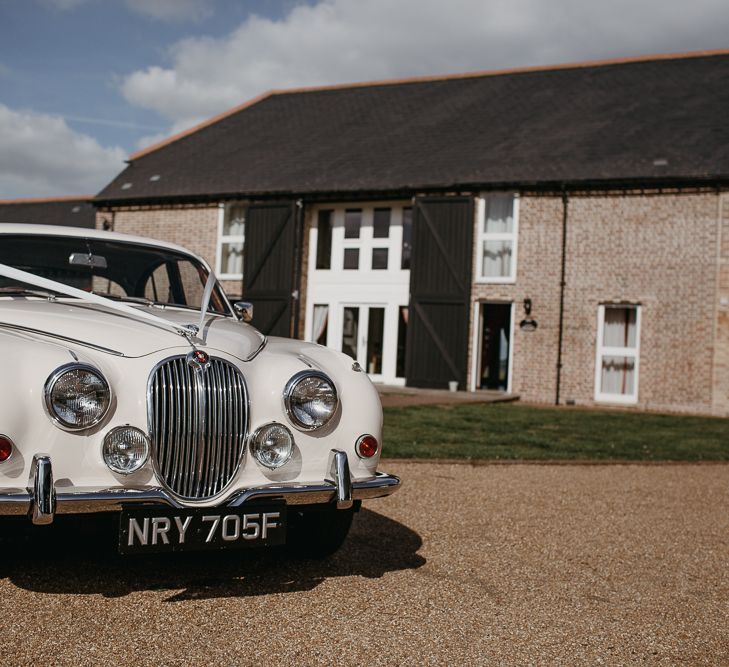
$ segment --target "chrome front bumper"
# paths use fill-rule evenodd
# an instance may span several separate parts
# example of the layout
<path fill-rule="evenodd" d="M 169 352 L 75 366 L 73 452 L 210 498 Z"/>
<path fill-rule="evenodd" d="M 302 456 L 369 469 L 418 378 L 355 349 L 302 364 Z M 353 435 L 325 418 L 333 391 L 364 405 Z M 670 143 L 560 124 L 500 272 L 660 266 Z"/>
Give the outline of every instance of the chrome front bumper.
<path fill-rule="evenodd" d="M 150 505 L 164 505 L 177 508 L 196 506 L 182 503 L 163 488 L 154 487 L 134 488 L 54 487 L 51 458 L 45 454 L 36 454 L 33 459 L 28 487 L 24 489 L 7 489 L 0 492 L 0 516 L 18 516 L 27 515 L 33 523 L 39 525 L 51 523 L 56 514 L 81 514 L 121 511 L 122 507 Z M 334 504 L 339 510 L 351 507 L 354 501 L 382 497 L 393 494 L 401 485 L 399 477 L 377 472 L 373 478 L 362 481 L 352 481 L 346 453 L 339 450 L 331 450 L 329 462 L 329 474 L 323 482 L 312 484 L 273 484 L 235 491 L 223 501 L 222 506 L 236 507 L 252 500 L 267 498 L 280 498 L 290 505 Z"/>

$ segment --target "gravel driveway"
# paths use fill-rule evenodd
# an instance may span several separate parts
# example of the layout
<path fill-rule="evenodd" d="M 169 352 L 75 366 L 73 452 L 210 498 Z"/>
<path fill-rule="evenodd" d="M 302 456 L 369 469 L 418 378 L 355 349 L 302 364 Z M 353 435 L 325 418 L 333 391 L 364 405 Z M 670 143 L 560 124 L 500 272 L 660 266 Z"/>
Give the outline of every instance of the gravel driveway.
<path fill-rule="evenodd" d="M 405 479 L 404 489 L 391 498 L 367 502 L 344 549 L 328 562 L 310 564 L 271 554 L 263 562 L 228 554 L 122 560 L 114 555 L 111 538 L 100 544 L 98 523 L 71 526 L 75 541 L 32 537 L 5 526 L 0 561 L 0 609 L 3 619 L 2 664 L 308 665 L 535 664 L 729 664 L 729 465 L 483 465 L 394 462 L 381 466 Z"/>

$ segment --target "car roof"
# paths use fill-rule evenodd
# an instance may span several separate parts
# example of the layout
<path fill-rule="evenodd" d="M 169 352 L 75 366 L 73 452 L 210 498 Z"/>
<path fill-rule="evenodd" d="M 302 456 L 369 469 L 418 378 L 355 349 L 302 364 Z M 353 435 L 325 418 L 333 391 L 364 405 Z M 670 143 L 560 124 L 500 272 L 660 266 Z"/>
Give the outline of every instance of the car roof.
<path fill-rule="evenodd" d="M 146 237 L 77 227 L 54 226 L 38 224 L 22 224 L 0 223 L 0 235 L 18 234 L 61 237 L 75 237 L 132 243 L 172 250 L 195 257 L 207 266 L 206 262 L 200 257 L 191 251 L 181 246 L 174 244 Z"/>

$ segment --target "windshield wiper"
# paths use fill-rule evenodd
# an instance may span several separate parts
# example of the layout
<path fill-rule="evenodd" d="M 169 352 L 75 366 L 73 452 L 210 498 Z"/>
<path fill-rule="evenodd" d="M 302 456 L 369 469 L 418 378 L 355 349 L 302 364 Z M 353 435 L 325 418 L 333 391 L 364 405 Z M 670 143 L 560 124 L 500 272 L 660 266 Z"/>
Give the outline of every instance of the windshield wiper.
<path fill-rule="evenodd" d="M 0 287 L 0 296 L 35 296 L 40 298 L 44 298 L 50 300 L 55 300 L 59 295 L 53 292 L 40 290 L 14 287 Z"/>
<path fill-rule="evenodd" d="M 91 291 L 92 294 L 116 301 L 136 303 L 143 305 L 153 306 L 159 303 L 144 297 L 128 296 L 124 296 L 108 293 L 109 292 Z"/>

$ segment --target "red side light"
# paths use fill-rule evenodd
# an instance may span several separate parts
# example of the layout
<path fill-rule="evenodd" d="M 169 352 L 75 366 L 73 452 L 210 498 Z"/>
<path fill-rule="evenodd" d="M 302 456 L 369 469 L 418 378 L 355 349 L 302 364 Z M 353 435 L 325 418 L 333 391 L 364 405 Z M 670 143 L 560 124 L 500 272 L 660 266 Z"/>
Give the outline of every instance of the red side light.
<path fill-rule="evenodd" d="M 13 450 L 13 444 L 11 440 L 5 436 L 0 436 L 0 464 L 8 459 L 9 459 L 12 454 Z"/>
<path fill-rule="evenodd" d="M 374 436 L 370 435 L 363 435 L 358 439 L 356 446 L 356 453 L 362 458 L 371 458 L 377 454 L 379 447 L 378 442 Z"/>

